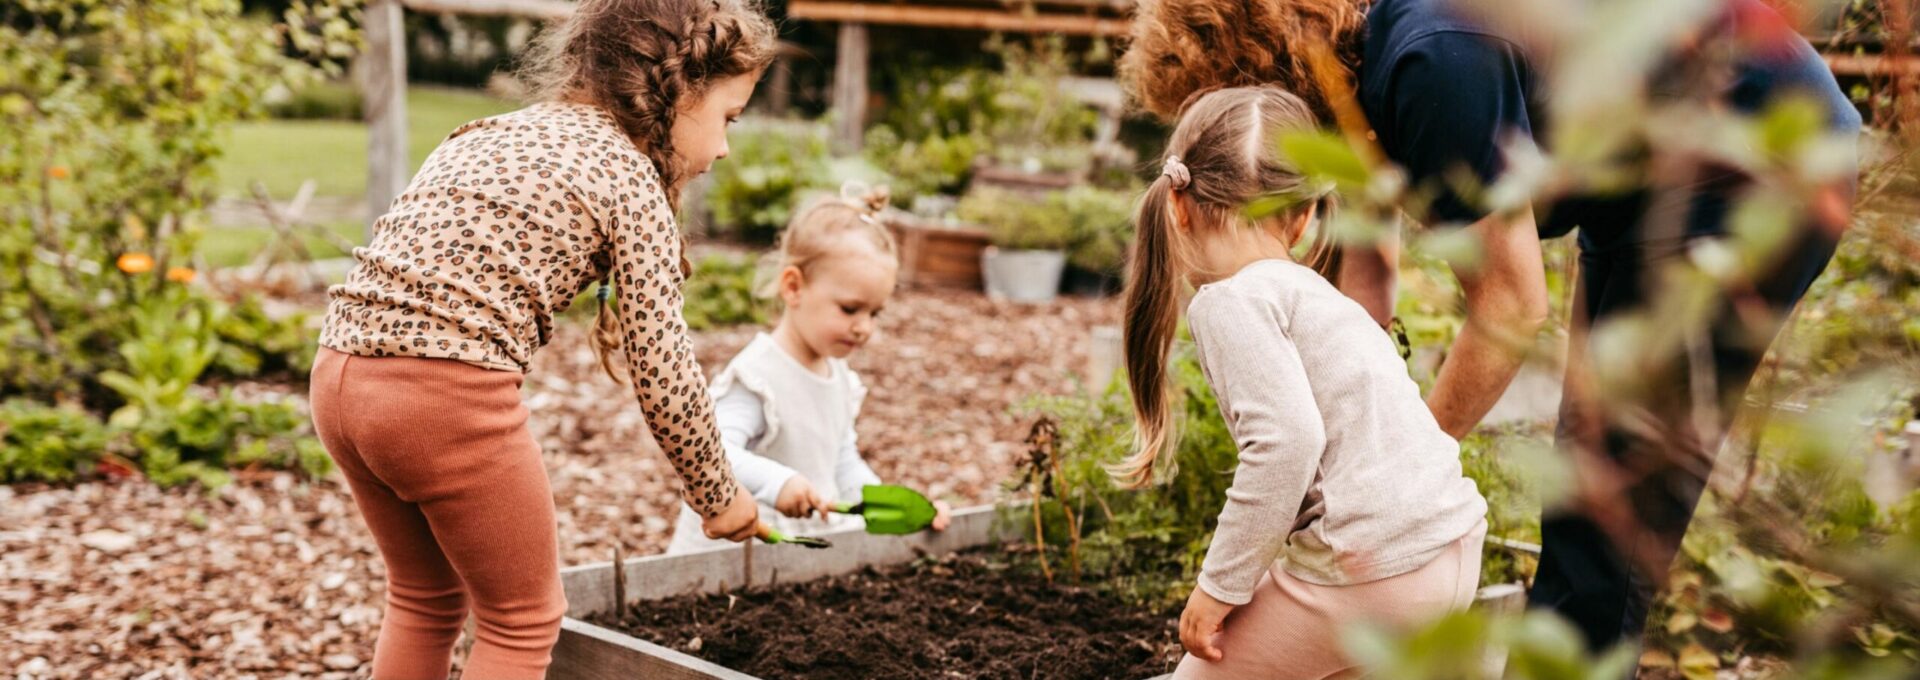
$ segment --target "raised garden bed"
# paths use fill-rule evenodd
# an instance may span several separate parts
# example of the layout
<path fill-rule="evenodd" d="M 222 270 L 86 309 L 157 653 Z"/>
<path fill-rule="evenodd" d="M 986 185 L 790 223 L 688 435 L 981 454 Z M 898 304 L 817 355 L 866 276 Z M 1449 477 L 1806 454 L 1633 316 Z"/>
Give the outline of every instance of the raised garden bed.
<path fill-rule="evenodd" d="M 659 555 L 624 561 L 618 580 L 611 562 L 570 568 L 562 572 L 569 608 L 550 673 L 551 677 L 594 679 L 632 678 L 754 680 L 758 677 L 857 678 L 1164 678 L 1178 658 L 1176 613 L 1151 614 L 1085 590 L 1046 583 L 1036 576 L 989 559 L 1000 540 L 1019 536 L 1020 523 L 997 520 L 994 507 L 959 510 L 949 531 L 900 537 L 848 532 L 827 535 L 835 548 L 814 551 L 795 546 L 752 544 L 684 555 Z M 1515 583 L 1482 588 L 1477 606 L 1512 612 L 1524 603 L 1524 590 Z M 1497 675 L 1505 652 L 1489 649 L 1485 665 Z M 625 611 L 616 611 L 616 590 L 624 590 Z"/>
<path fill-rule="evenodd" d="M 987 186 L 1034 193 L 1062 190 L 1086 182 L 1085 173 L 1054 171 L 1029 171 L 1018 167 L 996 164 L 984 164 L 975 167 L 971 181 L 973 187 Z"/>
<path fill-rule="evenodd" d="M 624 618 L 608 614 L 592 618 L 594 623 L 692 654 L 727 667 L 767 678 L 805 677 L 818 680 L 937 677 L 1021 680 L 1034 677 L 1065 679 L 1146 678 L 1165 674 L 1178 659 L 1176 613 L 1151 613 L 1089 590 L 1047 583 L 1038 574 L 996 563 L 989 552 L 978 550 L 887 568 L 868 567 L 853 573 L 801 583 L 757 587 L 733 592 L 690 595 L 635 605 Z"/>
<path fill-rule="evenodd" d="M 896 240 L 901 264 L 899 275 L 902 284 L 915 287 L 950 288 L 978 290 L 982 287 L 981 257 L 991 241 L 986 230 L 976 225 L 940 223 L 904 213 L 891 213 L 884 220 Z"/>
<path fill-rule="evenodd" d="M 622 568 L 628 608 L 624 621 L 658 636 L 652 642 L 596 623 L 624 620 L 615 611 L 615 572 L 611 563 L 570 568 L 561 574 L 570 605 L 550 674 L 567 678 L 755 678 L 741 668 L 755 668 L 766 677 L 861 678 L 940 676 L 948 669 L 973 677 L 1046 677 L 1151 677 L 1165 672 L 1166 665 L 1142 665 L 1139 675 L 1115 674 L 1104 665 L 1116 658 L 1145 661 L 1177 644 L 1171 618 L 1154 617 L 1093 594 L 995 568 L 981 555 L 1019 528 L 1016 523 L 996 522 L 993 507 L 978 507 L 957 512 L 947 532 L 895 537 L 849 532 L 828 535 L 835 548 L 817 551 L 785 545 L 734 546 L 707 552 L 626 560 Z M 757 657 L 812 665 L 806 668 L 761 665 Z M 778 648 L 779 654 L 756 651 L 756 643 Z M 963 550 L 973 551 L 964 556 L 932 560 Z M 1042 665 L 1021 667 L 1021 658 Z"/>

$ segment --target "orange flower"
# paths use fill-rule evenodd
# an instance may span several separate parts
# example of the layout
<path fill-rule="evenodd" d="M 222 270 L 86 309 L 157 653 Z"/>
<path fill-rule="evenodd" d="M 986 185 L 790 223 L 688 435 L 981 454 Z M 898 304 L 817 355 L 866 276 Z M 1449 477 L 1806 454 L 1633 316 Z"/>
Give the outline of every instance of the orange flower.
<path fill-rule="evenodd" d="M 173 267 L 168 270 L 166 277 L 168 281 L 180 283 L 189 283 L 194 280 L 197 274 L 195 270 L 185 267 Z"/>
<path fill-rule="evenodd" d="M 128 274 L 144 274 L 152 271 L 155 265 L 154 259 L 149 254 L 136 252 L 121 255 L 117 261 L 117 265 L 120 270 Z"/>
<path fill-rule="evenodd" d="M 69 171 L 67 167 L 60 165 L 49 166 L 47 170 L 48 176 L 55 180 L 65 179 L 70 175 Z"/>

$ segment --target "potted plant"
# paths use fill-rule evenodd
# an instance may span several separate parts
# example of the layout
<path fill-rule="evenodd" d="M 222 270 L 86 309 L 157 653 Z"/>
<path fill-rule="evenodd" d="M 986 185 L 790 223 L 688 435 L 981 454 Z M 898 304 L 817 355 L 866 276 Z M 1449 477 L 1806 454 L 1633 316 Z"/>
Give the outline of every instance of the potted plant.
<path fill-rule="evenodd" d="M 1049 199 L 1071 223 L 1075 241 L 1068 252 L 1068 265 L 1064 280 L 1066 291 L 1077 295 L 1104 296 L 1117 292 L 1121 287 L 1124 262 L 1133 237 L 1133 207 L 1136 191 L 1107 189 L 1083 185 L 1050 195 Z"/>
<path fill-rule="evenodd" d="M 1059 207 L 1059 202 L 1002 189 L 978 189 L 962 200 L 957 210 L 962 219 L 986 225 L 991 244 L 981 255 L 983 282 L 989 296 L 1030 303 L 1052 302 L 1059 291 L 1069 247 L 1074 243 L 1074 225 Z"/>

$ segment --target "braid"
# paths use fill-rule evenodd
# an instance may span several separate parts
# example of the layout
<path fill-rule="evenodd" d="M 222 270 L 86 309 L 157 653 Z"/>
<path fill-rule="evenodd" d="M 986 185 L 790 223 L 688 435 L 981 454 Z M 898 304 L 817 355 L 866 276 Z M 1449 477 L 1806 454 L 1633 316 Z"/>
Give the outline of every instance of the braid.
<path fill-rule="evenodd" d="M 776 31 L 754 0 L 583 0 L 565 26 L 542 37 L 522 71 L 525 80 L 539 85 L 541 98 L 578 101 L 595 105 L 610 114 L 644 154 L 653 161 L 670 204 L 677 212 L 682 169 L 673 147 L 672 130 L 681 108 L 713 83 L 731 76 L 761 73 L 773 60 Z"/>
<path fill-rule="evenodd" d="M 566 23 L 556 30 L 544 32 L 520 70 L 523 81 L 534 84 L 540 100 L 573 102 L 593 105 L 609 114 L 643 154 L 651 160 L 670 208 L 677 213 L 683 168 L 673 145 L 673 128 L 681 110 L 717 82 L 735 76 L 760 74 L 774 58 L 776 31 L 755 0 L 582 0 Z M 611 352 L 624 341 L 614 315 L 609 313 L 609 291 L 604 281 L 599 289 L 600 311 L 589 340 L 606 373 L 623 382 Z M 682 277 L 692 274 L 683 243 L 680 265 Z"/>

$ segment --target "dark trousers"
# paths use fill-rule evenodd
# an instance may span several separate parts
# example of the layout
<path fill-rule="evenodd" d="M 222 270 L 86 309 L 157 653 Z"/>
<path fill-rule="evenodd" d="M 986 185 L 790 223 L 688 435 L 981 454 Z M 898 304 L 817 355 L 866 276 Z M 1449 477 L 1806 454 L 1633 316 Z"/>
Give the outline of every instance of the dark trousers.
<path fill-rule="evenodd" d="M 1685 351 L 1652 362 L 1659 368 L 1644 375 L 1641 409 L 1634 415 L 1590 409 L 1584 398 L 1571 389 L 1563 401 L 1557 437 L 1563 451 L 1572 451 L 1576 432 L 1599 429 L 1600 454 L 1630 480 L 1617 502 L 1630 506 L 1636 521 L 1630 536 L 1616 544 L 1587 514 L 1571 509 L 1543 516 L 1541 557 L 1528 606 L 1555 609 L 1581 631 L 1590 649 L 1598 652 L 1622 641 L 1637 644 L 1658 584 L 1663 583 L 1697 505 L 1720 442 L 1715 437 L 1726 429 L 1777 328 L 1752 329 L 1724 299 L 1706 330 L 1718 400 L 1718 421 L 1710 433 L 1692 433 L 1689 364 Z M 1648 309 L 1669 293 L 1646 276 L 1672 258 L 1684 256 L 1684 241 L 1663 247 L 1645 242 L 1599 243 L 1583 234 L 1576 311 L 1592 329 L 1628 313 Z M 1803 231 L 1772 273 L 1756 283 L 1756 296 L 1776 319 L 1784 319 L 1832 257 L 1835 242 L 1812 229 Z M 1621 425 L 1620 418 L 1639 418 L 1642 425 L 1649 416 L 1680 438 L 1637 436 Z M 1585 361 L 1577 336 L 1568 362 Z M 1586 428 L 1582 414 L 1601 413 L 1599 423 Z M 1676 449 L 1694 452 L 1676 456 Z"/>

